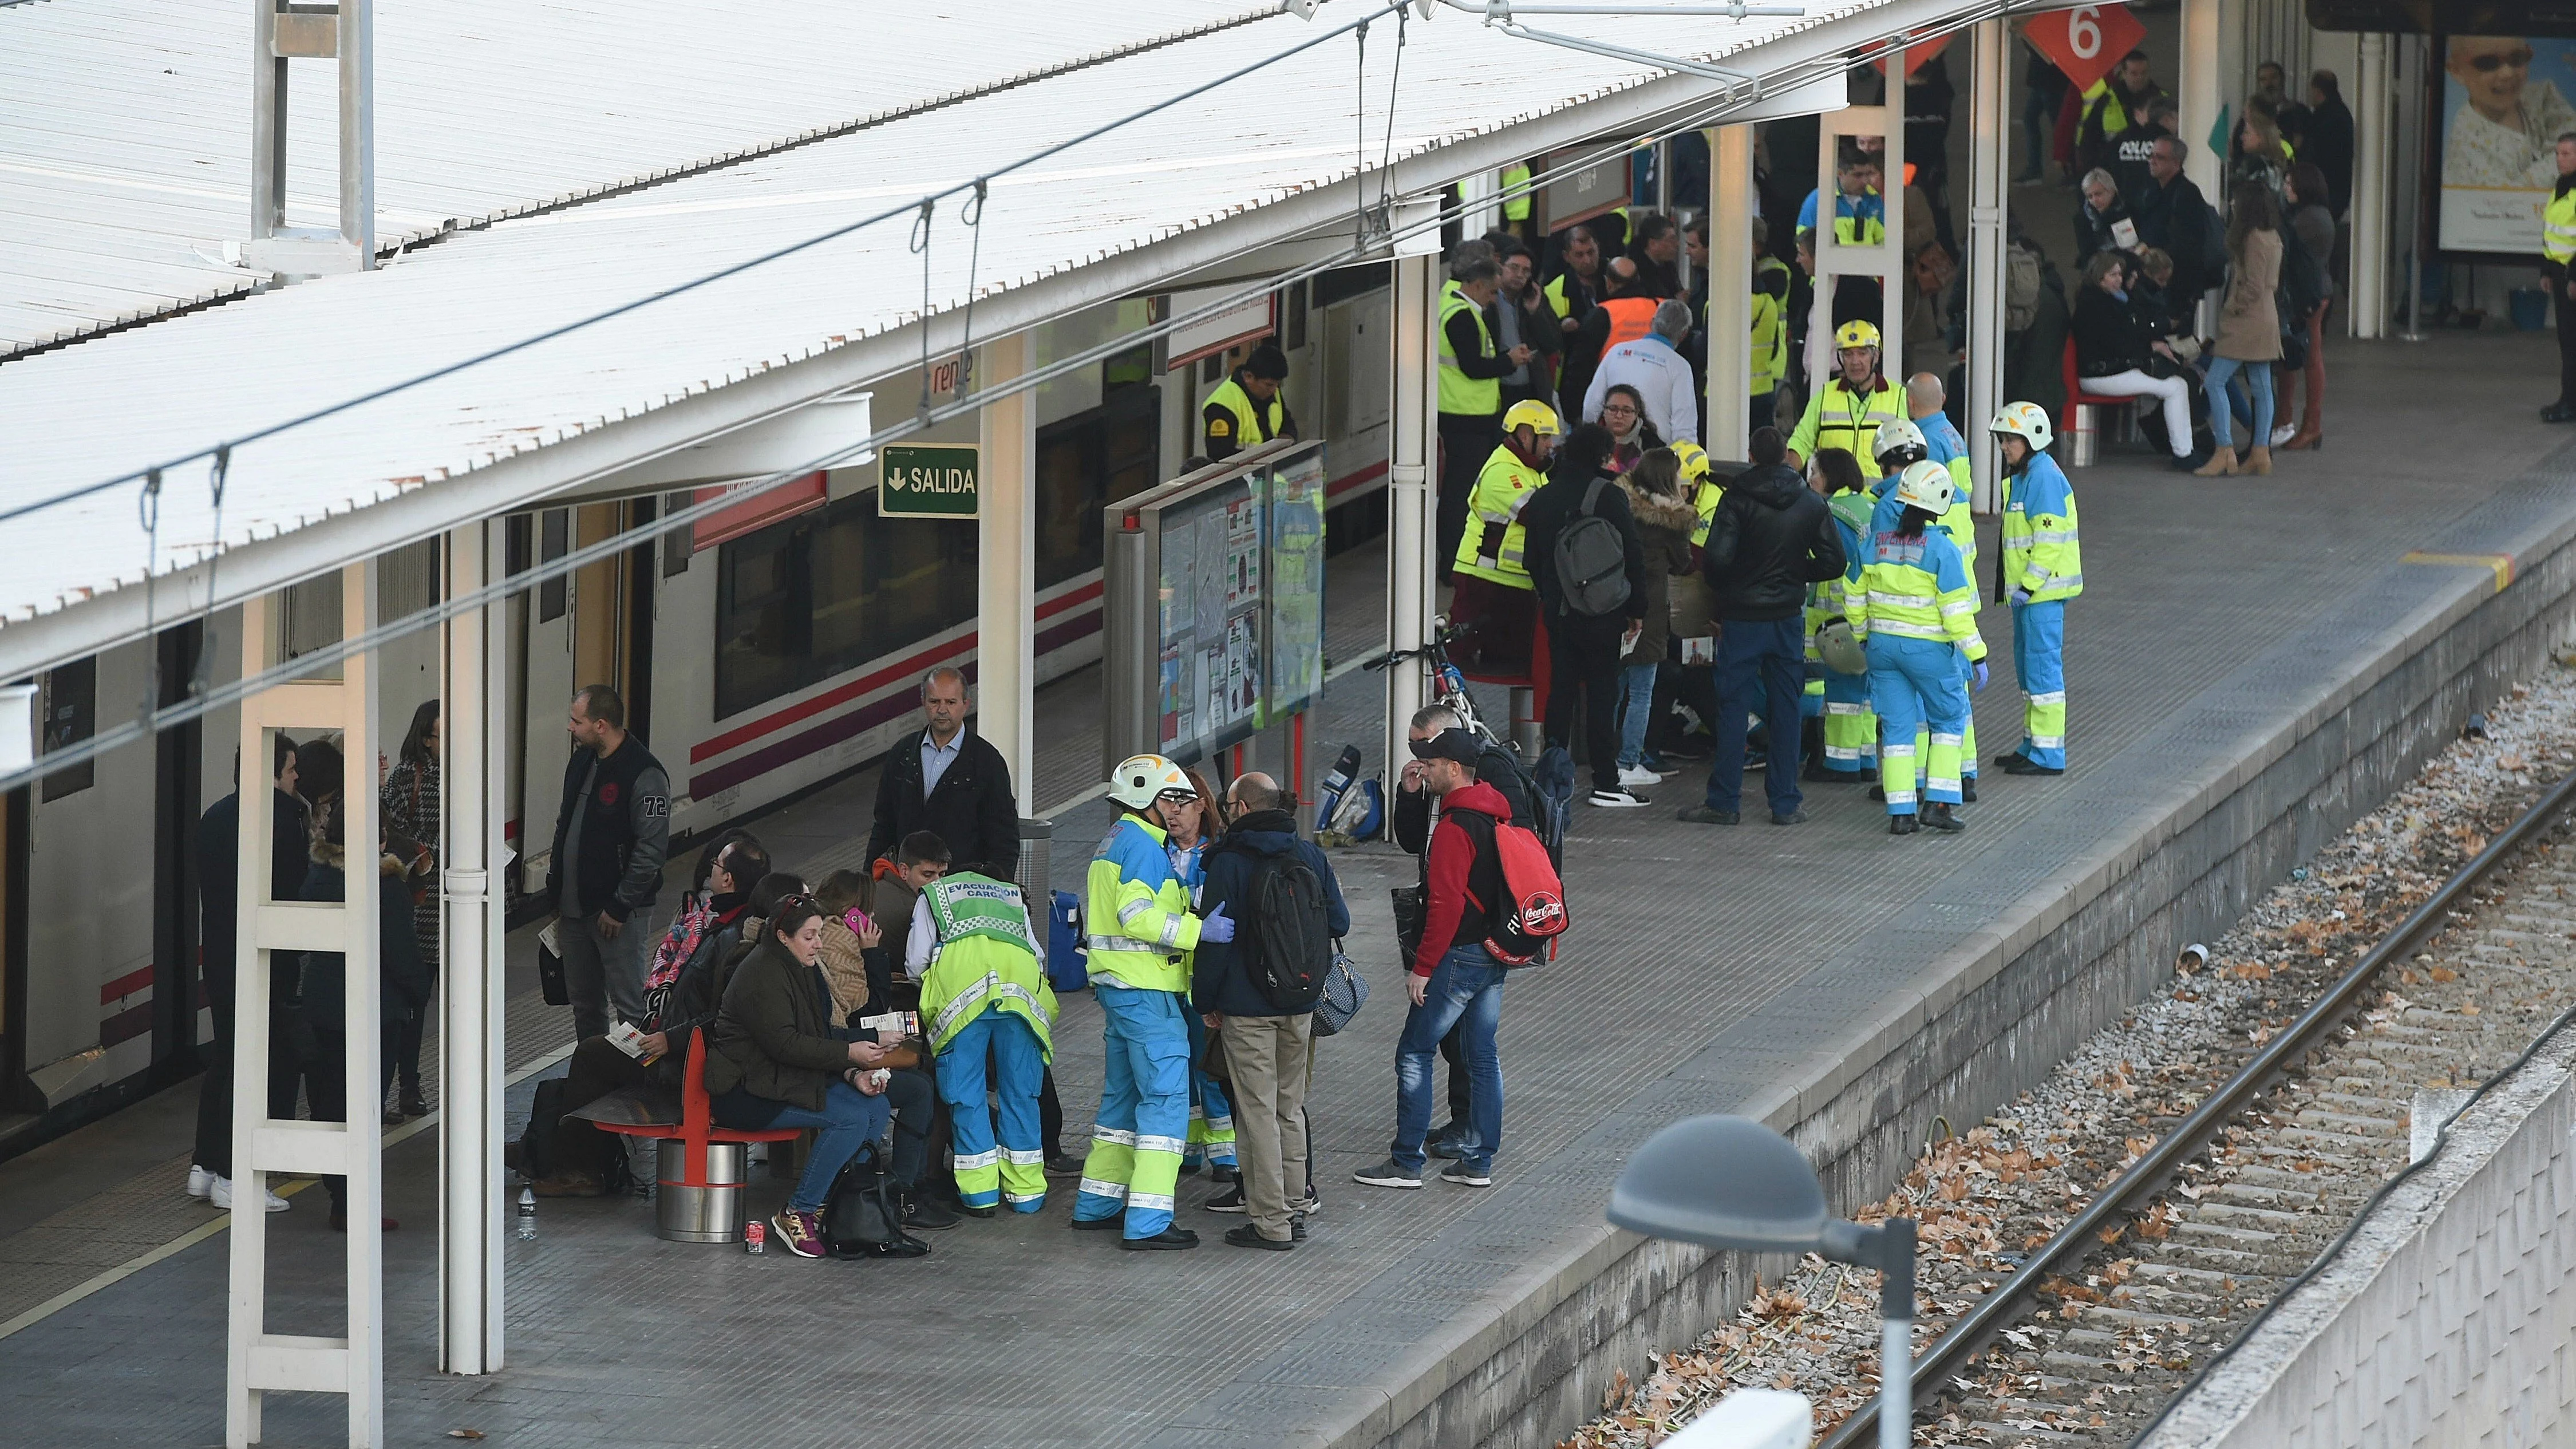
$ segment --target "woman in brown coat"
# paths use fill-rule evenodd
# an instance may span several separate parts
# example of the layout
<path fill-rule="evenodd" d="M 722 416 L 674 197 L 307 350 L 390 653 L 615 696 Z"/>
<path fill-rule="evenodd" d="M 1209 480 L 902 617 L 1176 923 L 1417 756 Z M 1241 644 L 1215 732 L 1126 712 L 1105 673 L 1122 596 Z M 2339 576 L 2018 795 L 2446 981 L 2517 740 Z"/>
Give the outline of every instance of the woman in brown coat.
<path fill-rule="evenodd" d="M 2273 364 L 2283 356 L 2276 299 L 2284 247 L 2279 209 L 2270 190 L 2259 181 L 2243 181 L 2232 192 L 2228 245 L 2231 273 L 2205 384 L 2215 445 L 2209 462 L 2195 471 L 2201 476 L 2266 475 L 2271 471 L 2270 436 L 2274 421 Z M 2250 397 L 2253 417 L 2248 451 L 2241 464 L 2231 439 L 2233 413 L 2227 390 L 2230 381 L 2241 376 Z"/>
<path fill-rule="evenodd" d="M 1643 747 L 1653 715 L 1656 678 L 1667 653 L 1672 628 L 1670 578 L 1692 573 L 1691 535 L 1697 516 L 1683 488 L 1678 458 L 1670 448 L 1649 449 L 1619 481 L 1634 518 L 1645 559 L 1646 587 L 1640 631 L 1623 655 L 1621 740 L 1617 760 L 1623 786 L 1651 785 L 1662 779 L 1660 761 L 1648 761 Z"/>

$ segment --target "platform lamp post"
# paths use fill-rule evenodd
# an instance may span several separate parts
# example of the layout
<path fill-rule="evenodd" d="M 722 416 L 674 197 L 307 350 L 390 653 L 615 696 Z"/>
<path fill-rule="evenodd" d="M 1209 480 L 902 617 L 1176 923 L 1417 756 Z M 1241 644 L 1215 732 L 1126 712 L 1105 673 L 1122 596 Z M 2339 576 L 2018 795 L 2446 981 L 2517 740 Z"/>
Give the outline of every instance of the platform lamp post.
<path fill-rule="evenodd" d="M 1882 1272 L 1882 1379 L 1878 1420 L 1880 1449 L 1902 1449 L 1911 1443 L 1912 1399 L 1911 1383 L 1916 1241 L 1916 1222 L 1900 1217 L 1872 1227 L 1830 1217 L 1817 1176 L 1800 1151 L 1781 1134 L 1749 1118 L 1714 1115 L 1688 1118 L 1661 1129 L 1636 1150 L 1615 1184 L 1607 1216 L 1612 1224 L 1644 1235 L 1749 1252 L 1816 1252 L 1829 1259 Z"/>

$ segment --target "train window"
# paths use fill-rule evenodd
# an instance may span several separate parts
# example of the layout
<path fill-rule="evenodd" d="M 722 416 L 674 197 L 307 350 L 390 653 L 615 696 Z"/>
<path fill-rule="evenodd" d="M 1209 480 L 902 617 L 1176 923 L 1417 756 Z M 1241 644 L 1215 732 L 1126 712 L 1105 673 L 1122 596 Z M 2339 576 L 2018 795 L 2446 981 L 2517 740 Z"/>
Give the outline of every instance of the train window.
<path fill-rule="evenodd" d="M 973 522 L 879 518 L 874 497 L 863 493 L 824 510 L 774 525 L 719 546 L 716 714 L 723 719 L 861 666 L 972 619 L 976 606 L 976 526 Z"/>
<path fill-rule="evenodd" d="M 96 659 L 94 655 L 59 667 L 43 675 L 43 752 L 50 754 L 86 741 L 94 734 L 96 719 Z M 92 787 L 95 779 L 94 761 L 86 761 L 45 776 L 40 799 L 51 802 Z"/>
<path fill-rule="evenodd" d="M 1040 429 L 1037 440 L 1037 535 L 1034 548 L 1037 586 L 1044 590 L 1102 566 L 1102 511 L 1104 506 L 1152 486 L 1159 478 L 1159 389 L 1135 388 L 1113 393 L 1101 407 Z"/>
<path fill-rule="evenodd" d="M 1280 344 L 1285 350 L 1296 351 L 1308 345 L 1308 285 L 1303 279 L 1286 287 L 1284 303 L 1281 310 L 1285 317 Z"/>
<path fill-rule="evenodd" d="M 1387 263 L 1370 263 L 1331 269 L 1312 278 L 1312 307 L 1323 308 L 1390 285 L 1391 271 Z"/>
<path fill-rule="evenodd" d="M 567 508 L 545 510 L 540 516 L 542 536 L 540 562 L 551 562 L 562 558 L 569 552 L 570 513 Z M 569 580 L 567 575 L 557 575 L 539 584 L 539 617 L 541 622 L 562 618 L 567 610 Z"/>
<path fill-rule="evenodd" d="M 526 514 L 514 514 L 507 518 L 505 530 L 505 567 L 507 575 L 512 576 L 528 571 L 533 565 L 533 518 Z"/>
<path fill-rule="evenodd" d="M 662 576 L 669 577 L 685 573 L 694 551 L 694 524 L 684 523 L 662 534 Z M 662 505 L 667 514 L 678 512 L 692 505 L 695 496 L 687 491 L 665 495 Z"/>

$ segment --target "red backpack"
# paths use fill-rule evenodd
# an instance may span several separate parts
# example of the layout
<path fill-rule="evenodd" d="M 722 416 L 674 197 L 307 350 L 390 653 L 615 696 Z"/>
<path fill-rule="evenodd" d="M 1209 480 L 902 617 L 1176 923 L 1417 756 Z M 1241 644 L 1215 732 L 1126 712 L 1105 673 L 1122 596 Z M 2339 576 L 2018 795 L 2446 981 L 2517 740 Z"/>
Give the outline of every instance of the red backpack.
<path fill-rule="evenodd" d="M 1558 939 L 1570 925 L 1561 879 L 1543 841 L 1533 830 L 1473 809 L 1461 808 L 1453 812 L 1461 824 L 1496 861 L 1503 884 L 1503 901 L 1497 908 L 1475 901 L 1491 917 L 1485 948 L 1505 967 L 1518 967 L 1553 958 Z M 1469 822 L 1483 820 L 1481 828 Z"/>

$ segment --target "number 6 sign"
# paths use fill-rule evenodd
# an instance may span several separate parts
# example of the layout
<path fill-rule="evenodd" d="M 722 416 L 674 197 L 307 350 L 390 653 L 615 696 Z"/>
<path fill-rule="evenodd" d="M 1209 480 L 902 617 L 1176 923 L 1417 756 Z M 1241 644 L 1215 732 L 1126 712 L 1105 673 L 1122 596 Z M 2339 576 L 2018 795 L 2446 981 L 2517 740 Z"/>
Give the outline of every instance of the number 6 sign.
<path fill-rule="evenodd" d="M 2081 90 L 2088 89 L 2105 76 L 2146 37 L 2145 27 L 2121 4 L 2086 5 L 2040 15 L 2025 23 L 2025 36 Z"/>

